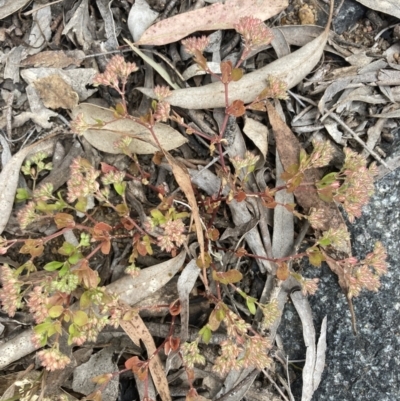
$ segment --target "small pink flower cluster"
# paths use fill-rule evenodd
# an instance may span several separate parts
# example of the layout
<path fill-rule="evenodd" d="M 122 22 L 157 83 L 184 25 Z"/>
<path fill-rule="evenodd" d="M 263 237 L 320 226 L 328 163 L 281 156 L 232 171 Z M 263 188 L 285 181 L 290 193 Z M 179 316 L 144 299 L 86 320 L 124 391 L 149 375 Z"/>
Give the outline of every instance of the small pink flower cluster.
<path fill-rule="evenodd" d="M 0 266 L 0 276 L 3 289 L 0 293 L 0 301 L 2 308 L 10 317 L 14 316 L 17 309 L 22 307 L 22 303 L 20 294 L 22 283 L 17 280 L 14 276 L 12 269 L 6 264 Z"/>
<path fill-rule="evenodd" d="M 45 202 L 53 198 L 53 197 L 52 193 L 54 188 L 52 183 L 45 183 L 36 188 L 33 193 L 33 198 L 36 202 L 41 201 Z"/>
<path fill-rule="evenodd" d="M 329 164 L 333 156 L 334 152 L 334 148 L 330 141 L 319 141 L 313 140 L 312 144 L 314 149 L 311 155 L 310 154 L 309 168 L 316 168 L 323 167 Z"/>
<path fill-rule="evenodd" d="M 131 73 L 139 70 L 135 63 L 127 63 L 122 56 L 116 54 L 110 61 L 107 65 L 106 69 L 103 74 L 98 74 L 94 77 L 93 82 L 94 86 L 99 85 L 109 86 L 113 87 L 118 90 L 119 88 L 119 80 L 124 84 L 126 84 L 128 78 Z"/>
<path fill-rule="evenodd" d="M 73 343 L 77 345 L 81 345 L 87 341 L 95 342 L 100 331 L 109 323 L 107 317 L 105 316 L 100 317 L 93 315 L 88 318 L 87 323 L 79 328 L 79 333 L 73 337 Z"/>
<path fill-rule="evenodd" d="M 36 203 L 32 201 L 31 200 L 28 204 L 17 213 L 17 219 L 19 223 L 22 230 L 26 229 L 28 226 L 38 220 L 40 216 L 36 213 Z"/>
<path fill-rule="evenodd" d="M 170 116 L 170 104 L 166 102 L 162 101 L 158 101 L 156 109 L 154 113 L 154 118 L 156 122 L 167 122 Z"/>
<path fill-rule="evenodd" d="M 318 241 L 323 244 L 325 240 L 329 241 L 329 245 L 336 249 L 340 251 L 345 251 L 348 249 L 348 245 L 350 241 L 350 235 L 348 231 L 346 226 L 343 224 L 335 228 L 331 228 L 323 233 L 322 237 Z"/>
<path fill-rule="evenodd" d="M 159 101 L 163 100 L 172 94 L 171 90 L 166 86 L 155 85 L 157 86 L 154 88 L 154 92 L 156 96 Z"/>
<path fill-rule="evenodd" d="M 124 171 L 110 171 L 108 172 L 102 176 L 101 180 L 104 185 L 119 184 L 123 182 L 126 174 Z"/>
<path fill-rule="evenodd" d="M 373 178 L 377 172 L 377 168 L 374 162 L 368 169 L 366 166 L 366 161 L 363 156 L 345 147 L 345 162 L 342 171 L 345 180 L 338 190 L 336 195 L 334 196 L 334 200 L 343 204 L 343 208 L 346 210 L 350 222 L 353 222 L 356 217 L 360 217 L 362 212 L 362 207 L 368 203 L 370 198 L 374 192 Z"/>
<path fill-rule="evenodd" d="M 66 355 L 62 354 L 59 350 L 52 348 L 53 349 L 48 349 L 40 351 L 37 354 L 40 360 L 42 365 L 49 371 L 53 371 L 65 368 L 71 361 Z"/>
<path fill-rule="evenodd" d="M 195 364 L 200 364 L 204 365 L 206 361 L 204 356 L 200 354 L 200 351 L 198 347 L 198 343 L 199 342 L 195 341 L 194 342 L 186 343 L 182 344 L 181 349 L 182 357 L 184 361 L 187 368 L 192 369 L 194 368 Z"/>
<path fill-rule="evenodd" d="M 100 171 L 98 171 L 85 159 L 79 157 L 74 159 L 70 167 L 70 178 L 67 183 L 68 189 L 68 193 L 67 197 L 69 202 L 73 202 L 81 197 L 86 197 L 97 192 L 99 188 L 99 183 L 96 181 L 100 174 Z"/>
<path fill-rule="evenodd" d="M 203 53 L 205 49 L 208 45 L 209 41 L 208 37 L 204 36 L 202 36 L 198 38 L 196 37 L 190 37 L 181 41 L 184 47 L 186 52 L 192 55 L 196 55 L 196 51 L 197 52 Z"/>
<path fill-rule="evenodd" d="M 181 218 L 173 221 L 171 219 L 164 224 L 159 225 L 164 228 L 164 234 L 157 237 L 157 245 L 163 250 L 167 252 L 171 252 L 175 247 L 179 247 L 186 241 L 186 235 L 182 233 L 185 231 L 185 226 Z"/>
<path fill-rule="evenodd" d="M 234 28 L 237 32 L 243 36 L 245 49 L 248 50 L 252 50 L 262 45 L 266 45 L 272 42 L 273 36 L 272 32 L 260 19 L 248 16 L 240 18 L 238 24 L 234 24 Z"/>
<path fill-rule="evenodd" d="M 362 289 L 366 289 L 370 291 L 378 291 L 381 284 L 380 281 L 380 277 L 387 272 L 387 264 L 386 260 L 387 256 L 385 249 L 381 242 L 376 242 L 373 253 L 369 253 L 364 260 L 358 262 L 356 258 L 352 257 L 339 262 L 338 262 L 343 270 L 343 276 L 348 289 L 348 296 L 355 297 L 359 295 Z"/>
<path fill-rule="evenodd" d="M 302 278 L 301 282 L 300 282 L 302 289 L 302 294 L 305 296 L 310 295 L 314 295 L 318 289 L 319 278 L 314 278 L 310 279 Z"/>
<path fill-rule="evenodd" d="M 43 287 L 39 286 L 35 286 L 33 290 L 29 295 L 29 298 L 27 302 L 27 305 L 31 314 L 33 314 L 34 319 L 37 324 L 42 323 L 49 315 L 47 306 L 48 300 L 47 296 L 43 292 Z"/>

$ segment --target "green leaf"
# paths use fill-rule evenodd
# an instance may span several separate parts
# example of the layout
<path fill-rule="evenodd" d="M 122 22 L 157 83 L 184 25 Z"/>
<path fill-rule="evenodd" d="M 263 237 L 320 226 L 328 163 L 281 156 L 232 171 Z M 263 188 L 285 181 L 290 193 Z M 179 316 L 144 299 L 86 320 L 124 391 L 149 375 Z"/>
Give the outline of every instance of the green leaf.
<path fill-rule="evenodd" d="M 210 328 L 207 323 L 199 332 L 199 334 L 204 342 L 204 343 L 208 344 L 211 338 L 212 334 L 212 332 Z"/>
<path fill-rule="evenodd" d="M 256 313 L 256 308 L 255 304 L 251 299 L 251 297 L 247 297 L 246 299 L 246 303 L 249 310 L 251 314 L 255 315 Z"/>
<path fill-rule="evenodd" d="M 80 301 L 80 307 L 81 309 L 85 309 L 89 307 L 91 304 L 91 300 L 89 291 L 85 291 L 81 296 Z"/>
<path fill-rule="evenodd" d="M 68 242 L 64 242 L 62 246 L 62 247 L 59 248 L 57 252 L 62 255 L 69 256 L 73 254 L 76 250 L 76 247 L 72 244 Z"/>
<path fill-rule="evenodd" d="M 65 264 L 63 262 L 53 261 L 48 263 L 42 268 L 47 271 L 54 271 L 58 269 Z"/>
<path fill-rule="evenodd" d="M 17 191 L 16 195 L 16 199 L 17 201 L 21 201 L 31 199 L 31 196 L 28 190 L 29 189 L 23 188 L 18 188 Z"/>
<path fill-rule="evenodd" d="M 63 267 L 60 269 L 59 273 L 59 277 L 62 277 L 66 275 L 70 270 L 70 264 L 68 262 L 64 262 L 66 263 L 63 263 Z"/>
<path fill-rule="evenodd" d="M 63 313 L 64 309 L 62 305 L 55 305 L 49 309 L 49 316 L 54 319 L 59 317 Z"/>
<path fill-rule="evenodd" d="M 122 196 L 125 192 L 126 186 L 126 182 L 119 182 L 121 183 L 117 183 L 113 184 L 114 188 L 118 195 Z"/>
<path fill-rule="evenodd" d="M 86 312 L 79 310 L 75 312 L 74 311 L 73 318 L 74 324 L 76 324 L 78 326 L 84 326 L 88 321 L 88 317 L 86 313 Z"/>
<path fill-rule="evenodd" d="M 68 262 L 72 265 L 76 264 L 77 262 L 83 258 L 83 256 L 81 252 L 76 251 L 68 258 Z"/>

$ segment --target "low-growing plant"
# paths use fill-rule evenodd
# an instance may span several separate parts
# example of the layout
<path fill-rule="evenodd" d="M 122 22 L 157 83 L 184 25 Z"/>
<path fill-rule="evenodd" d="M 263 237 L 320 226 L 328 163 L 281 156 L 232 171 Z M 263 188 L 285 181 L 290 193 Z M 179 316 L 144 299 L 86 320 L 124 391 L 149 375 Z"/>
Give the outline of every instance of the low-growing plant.
<path fill-rule="evenodd" d="M 373 177 L 376 172 L 375 164 L 367 168 L 365 159 L 350 149 L 345 149 L 345 161 L 340 171 L 330 173 L 314 183 L 304 183 L 305 171 L 328 166 L 334 150 L 328 142 L 313 142 L 313 151 L 309 155 L 302 149 L 297 164 L 291 166 L 283 174 L 284 185 L 259 192 L 251 191 L 247 183 L 256 167 L 258 156 L 249 151 L 242 157 L 235 157 L 226 162 L 223 147 L 226 143 L 225 134 L 229 118 L 243 116 L 247 110 L 265 110 L 267 98 L 286 98 L 285 86 L 272 76 L 255 101 L 248 105 L 239 99 L 229 103 L 229 84 L 242 78 L 243 72 L 240 66 L 254 47 L 271 42 L 273 36 L 263 23 L 253 18 L 242 18 L 235 28 L 243 37 L 244 50 L 236 66 L 229 61 L 221 63 L 221 74 L 215 74 L 208 67 L 203 51 L 208 42 L 206 37 L 185 39 L 183 44 L 199 66 L 224 84 L 226 101 L 225 116 L 219 134 L 212 137 L 189 125 L 175 112 L 171 112 L 168 102 L 169 88 L 155 87 L 158 98 L 147 115 L 140 117 L 129 116 L 125 93 L 128 76 L 137 70 L 135 63 L 126 63 L 121 55 L 113 57 L 104 73 L 96 75 L 93 83 L 111 87 L 119 93 L 122 101 L 113 108 L 115 119 L 128 119 L 139 123 L 151 133 L 155 145 L 161 153 L 152 159 L 156 163 L 165 154 L 154 131 L 155 123 L 172 121 L 183 126 L 188 134 L 195 134 L 209 141 L 211 153 L 218 152 L 221 167 L 219 171 L 223 187 L 212 197 L 195 191 L 205 234 L 205 254 L 199 256 L 198 264 L 205 289 L 205 295 L 213 306 L 207 322 L 200 330 L 196 341 L 182 343 L 171 334 L 156 351 L 178 351 L 188 375 L 190 386 L 188 399 L 195 398 L 193 367 L 197 364 L 205 364 L 205 359 L 199 347 L 200 342 L 208 343 L 216 330 L 223 327 L 227 335 L 214 366 L 215 373 L 225 374 L 231 370 L 251 366 L 261 370 L 272 366 L 273 361 L 269 353 L 272 345 L 269 339 L 254 329 L 249 322 L 232 309 L 224 299 L 223 293 L 229 287 L 243 299 L 250 315 L 255 315 L 258 308 L 263 313 L 263 327 L 268 330 L 280 316 L 277 300 L 273 296 L 266 305 L 247 294 L 239 287 L 243 277 L 239 270 L 218 271 L 217 258 L 219 231 L 214 225 L 217 214 L 223 206 L 233 201 L 242 202 L 251 197 L 260 199 L 266 208 L 284 207 L 298 218 L 307 220 L 317 233 L 314 243 L 301 253 L 278 259 L 266 258 L 277 265 L 276 278 L 282 282 L 291 277 L 297 280 L 304 295 L 316 293 L 318 280 L 305 278 L 288 266 L 288 261 L 305 257 L 316 267 L 326 260 L 335 267 L 343 288 L 348 288 L 347 296 L 351 298 L 358 295 L 362 289 L 377 291 L 380 285 L 379 277 L 386 272 L 386 253 L 381 243 L 377 243 L 373 252 L 360 261 L 352 257 L 334 261 L 329 250 L 343 251 L 349 242 L 349 233 L 344 225 L 321 232 L 324 211 L 313 209 L 308 215 L 300 213 L 293 204 L 281 204 L 274 199 L 278 191 L 314 190 L 323 201 L 341 204 L 351 222 L 361 215 L 361 210 L 373 193 Z M 65 367 L 71 360 L 59 350 L 59 338 L 67 331 L 69 345 L 81 345 L 86 341 L 95 341 L 98 334 L 107 324 L 117 327 L 122 319 L 129 319 L 132 313 L 102 286 L 97 271 L 90 266 L 95 255 L 109 255 L 113 241 L 125 238 L 131 242 L 132 250 L 125 272 L 134 277 L 141 273 L 135 262 L 138 256 L 152 255 L 157 250 L 173 256 L 189 239 L 191 210 L 164 189 L 150 185 L 149 176 L 129 149 L 130 137 L 124 136 L 114 144 L 137 165 L 137 176 L 108 165 L 94 166 L 84 158 L 76 158 L 70 166 L 70 176 L 66 189 L 54 193 L 51 184 L 37 185 L 39 175 L 52 167 L 44 162 L 46 155 L 40 154 L 27 161 L 22 170 L 33 181 L 32 190 L 18 190 L 17 200 L 28 202 L 17 214 L 22 231 L 40 221 L 49 220 L 57 226 L 54 233 L 37 238 L 12 239 L 0 238 L 0 254 L 6 254 L 10 248 L 22 244 L 18 252 L 28 257 L 20 267 L 12 268 L 6 264 L 1 265 L 2 291 L 0 295 L 3 310 L 13 317 L 17 309 L 27 308 L 34 318 L 34 341 L 37 347 L 50 346 L 37 354 L 43 366 L 51 371 Z M 135 218 L 126 196 L 127 182 L 136 180 L 155 192 L 160 201 L 158 207 L 151 210 L 144 221 Z M 150 357 L 143 361 L 136 356 L 126 361 L 126 369 L 132 370 L 141 380 L 148 381 Z M 70 230 L 80 237 L 75 243 L 64 241 L 57 249 L 56 259 L 41 265 L 45 251 Z M 83 115 L 78 115 L 71 125 L 72 131 L 80 135 L 90 128 L 105 127 L 108 123 L 102 121 L 92 124 L 86 122 Z M 262 258 L 242 247 L 235 250 L 223 249 L 237 257 Z M 112 373 L 95 378 L 101 389 L 114 377 Z M 180 311 L 179 303 L 174 303 L 168 307 L 173 321 Z M 107 210 L 112 216 L 106 224 L 98 210 Z M 97 400 L 101 397 L 101 391 L 97 391 L 86 398 Z"/>

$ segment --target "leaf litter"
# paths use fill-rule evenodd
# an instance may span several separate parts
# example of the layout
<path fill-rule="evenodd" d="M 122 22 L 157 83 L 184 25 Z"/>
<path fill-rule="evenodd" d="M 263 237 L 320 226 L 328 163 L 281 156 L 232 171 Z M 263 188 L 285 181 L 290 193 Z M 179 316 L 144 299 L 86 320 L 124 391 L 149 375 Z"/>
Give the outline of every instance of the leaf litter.
<path fill-rule="evenodd" d="M 261 67 L 265 49 L 258 49 L 248 58 L 244 77 L 229 86 L 229 100 L 241 99 L 246 103 L 252 102 L 264 86 L 268 76 L 281 78 L 293 92 L 288 100 L 282 102 L 286 116 L 293 117 L 285 123 L 279 103 L 266 105 L 268 122 L 263 113 L 251 113 L 232 130 L 235 144 L 240 141 L 255 154 L 261 153 L 260 165 L 266 166 L 256 180 L 251 176 L 246 184 L 253 192 L 264 179 L 270 185 L 279 185 L 279 161 L 284 169 L 297 162 L 302 144 L 292 131 L 303 129 L 309 139 L 321 137 L 324 127 L 340 147 L 354 143 L 347 135 L 351 131 L 358 136 L 366 135 L 364 154 L 377 158 L 375 150 L 384 155 L 389 149 L 381 149 L 383 132 L 388 138 L 395 128 L 399 114 L 398 109 L 384 105 L 397 102 L 400 93 L 398 49 L 395 44 L 386 51 L 372 57 L 368 47 L 347 45 L 329 30 L 330 20 L 325 28 L 314 26 L 274 26 L 273 30 L 277 39 L 272 45 L 279 59 Z M 61 109 L 72 109 L 72 118 L 82 113 L 86 122 L 109 121 L 116 119 L 112 110 L 92 104 L 76 104 L 90 98 L 104 95 L 91 87 L 95 63 L 101 68 L 101 55 L 86 62 L 90 48 L 114 50 L 119 43 L 124 44 L 118 28 L 120 12 L 127 14 L 130 8 L 96 2 L 106 26 L 96 30 L 88 0 L 82 0 L 66 11 L 66 27 L 50 26 L 51 15 L 56 18 L 58 9 L 51 5 L 32 13 L 37 17 L 27 32 L 29 57 L 15 50 L 6 58 L 0 53 L 1 59 L 7 62 L 7 77 L 17 84 L 21 76 L 27 84 L 28 107 L 1 120 L 4 129 L 11 117 L 14 129 L 29 123 L 35 124 L 38 131 L 49 130 L 59 115 L 71 120 Z M 285 9 L 288 2 L 277 0 L 273 2 L 228 0 L 214 5 L 180 13 L 168 18 L 161 15 L 162 9 L 151 10 L 146 2 L 141 3 L 153 21 L 160 16 L 153 26 L 141 28 L 134 35 L 135 45 L 165 46 L 172 65 L 182 67 L 177 41 L 197 31 L 224 30 L 232 29 L 239 16 L 249 14 L 265 20 Z M 157 183 L 178 185 L 190 207 L 203 263 L 208 250 L 197 199 L 197 190 L 212 196 L 220 192 L 227 195 L 229 186 L 219 178 L 220 172 L 206 152 L 200 156 L 201 146 L 197 140 L 169 124 L 158 123 L 155 130 L 174 180 L 163 172 L 157 179 Z M 265 207 L 251 198 L 243 202 L 231 201 L 223 216 L 218 216 L 215 225 L 224 235 L 218 240 L 234 249 L 245 245 L 255 254 L 265 258 L 280 255 L 290 255 L 298 229 L 291 214 L 282 206 L 269 221 L 271 226 L 261 224 L 260 219 L 266 212 Z M 181 335 L 188 337 L 193 294 L 201 290 L 197 276 L 200 272 L 193 259 L 185 264 L 186 251 L 158 265 L 154 259 L 137 279 L 125 278 L 108 285 L 128 304 L 135 305 L 164 285 L 186 265 L 178 280 L 176 296 L 180 298 L 182 306 Z M 86 157 L 95 161 L 97 152 L 110 164 L 121 162 L 123 155 L 112 146 L 122 135 L 132 135 L 132 150 L 138 155 L 154 154 L 158 147 L 142 126 L 121 119 L 94 130 L 86 130 L 81 138 Z M 166 100 L 173 106 L 189 109 L 205 110 L 225 106 L 222 84 L 202 80 L 195 65 L 185 74 L 186 84 L 162 61 L 150 64 L 175 89 Z M 310 399 L 321 379 L 326 347 L 326 325 L 322 331 L 318 346 L 307 299 L 296 292 L 290 295 L 301 319 L 307 347 L 306 364 L 303 374 L 303 399 Z M 3 167 L 0 177 L 2 215 L 0 225 L 4 231 L 12 211 L 20 167 L 27 155 L 38 150 L 52 151 L 57 135 L 17 151 L 10 141 L 14 155 Z M 34 351 L 29 334 L 26 330 L 18 337 L 0 346 L 1 366 L 5 367 Z M 144 344 L 149 355 L 157 349 L 146 322 L 132 311 L 134 317 L 120 324 L 136 345 Z M 297 202 L 305 211 L 318 204 L 325 209 L 326 227 L 343 224 L 343 218 L 338 208 L 322 203 L 313 191 L 294 191 Z M 244 369 L 226 376 L 226 396 L 250 394 L 255 373 Z M 155 387 L 162 400 L 170 400 L 172 385 L 168 383 L 163 361 L 156 356 L 152 360 L 150 368 Z M 318 64 L 324 51 L 333 52 L 353 66 L 342 69 Z M 289 279 L 275 287 L 281 311 L 295 284 Z M 140 78 L 130 82 L 130 100 L 136 103 L 138 94 L 133 87 L 154 98 L 154 87 L 143 87 Z M 358 0 L 370 8 L 396 15 L 396 6 L 389 0 L 381 3 Z M 49 51 L 43 47 L 60 34 L 69 44 L 70 51 Z M 275 274 L 277 267 L 267 260 L 258 260 L 255 264 L 259 272 Z M 27 2 L 7 2 L 1 18 L 12 14 Z M 226 252 L 217 251 L 221 266 L 231 266 L 237 260 Z M 14 106 L 24 104 L 24 94 L 13 88 Z M 265 279 L 259 300 L 267 301 L 271 295 Z M 210 131 L 217 129 L 207 112 L 200 112 Z M 229 157 L 243 156 L 243 148 L 230 146 Z M 369 129 L 356 116 L 365 120 L 375 118 L 375 126 Z M 344 288 L 342 273 L 330 260 L 332 270 L 336 271 Z M 311 170 L 306 177 L 307 181 L 319 176 L 320 172 Z M 223 398 L 223 390 L 214 383 L 213 391 Z M 109 105 L 115 107 L 118 100 L 107 94 Z M 282 194 L 281 204 L 292 203 L 286 194 Z M 7 31 L 7 40 L 14 41 L 13 28 Z M 139 18 L 132 14 L 131 33 Z M 399 165 L 395 154 L 390 165 L 392 169 Z M 219 57 L 224 47 L 218 47 L 213 56 Z M 189 87 L 192 77 L 199 87 Z M 236 263 L 250 263 L 242 256 Z M 205 163 L 212 165 L 205 170 L 199 171 Z M 194 170 L 192 164 L 205 161 Z M 138 54 L 147 62 L 142 51 L 138 49 Z M 177 161 L 175 152 L 184 156 Z M 301 46 L 299 50 L 291 50 L 291 46 Z M 300 91 L 294 89 L 298 84 L 303 85 Z M 277 328 L 271 328 L 272 339 Z M 314 125 L 321 116 L 321 125 Z M 11 91 L 5 85 L 2 91 Z"/>

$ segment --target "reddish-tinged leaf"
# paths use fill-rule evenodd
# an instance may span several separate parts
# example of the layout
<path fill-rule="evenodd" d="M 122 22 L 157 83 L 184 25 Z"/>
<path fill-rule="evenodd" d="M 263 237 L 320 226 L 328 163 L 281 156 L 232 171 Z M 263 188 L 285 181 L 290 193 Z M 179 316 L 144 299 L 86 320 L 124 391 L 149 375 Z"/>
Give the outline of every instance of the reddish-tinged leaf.
<path fill-rule="evenodd" d="M 101 169 L 102 173 L 106 174 L 107 173 L 111 171 L 118 171 L 117 167 L 116 169 L 115 167 L 103 162 L 99 163 L 101 164 Z"/>
<path fill-rule="evenodd" d="M 227 83 L 231 82 L 231 77 L 233 66 L 232 68 L 232 63 L 231 61 L 227 61 L 225 62 L 221 62 L 220 66 L 221 70 L 221 80 L 223 83 Z"/>
<path fill-rule="evenodd" d="M 181 310 L 181 304 L 179 299 L 175 301 L 169 306 L 169 311 L 172 316 L 176 316 L 180 314 Z"/>
<path fill-rule="evenodd" d="M 226 113 L 233 116 L 238 117 L 239 117 L 245 114 L 246 110 L 243 101 L 239 100 L 235 100 L 226 110 Z"/>
<path fill-rule="evenodd" d="M 260 19 L 264 21 L 277 14 L 286 8 L 288 4 L 287 0 L 225 0 L 224 2 L 215 4 L 195 10 L 179 14 L 175 16 L 161 21 L 153 25 L 144 32 L 137 44 L 162 45 L 178 41 L 192 33 L 198 31 L 207 31 L 223 29 L 232 29 L 234 24 L 242 17 L 247 15 Z"/>

